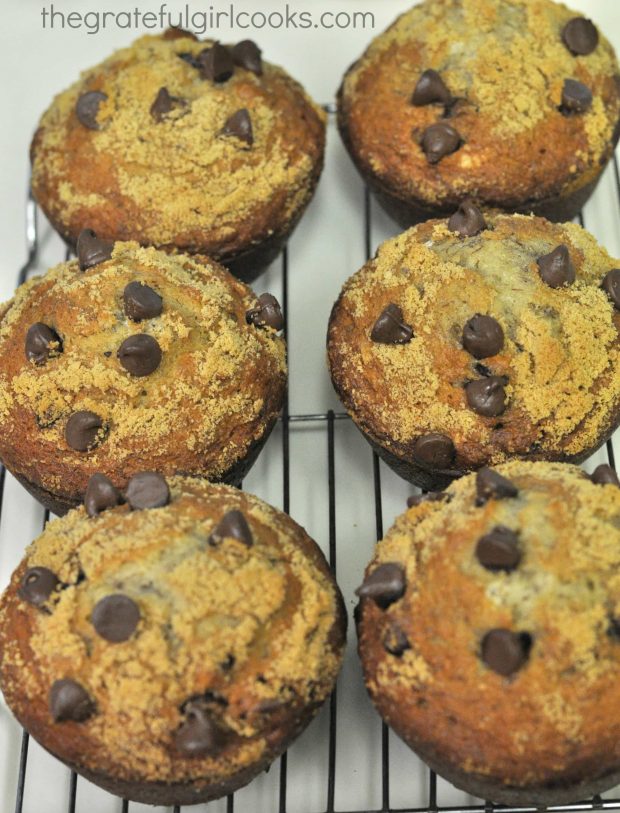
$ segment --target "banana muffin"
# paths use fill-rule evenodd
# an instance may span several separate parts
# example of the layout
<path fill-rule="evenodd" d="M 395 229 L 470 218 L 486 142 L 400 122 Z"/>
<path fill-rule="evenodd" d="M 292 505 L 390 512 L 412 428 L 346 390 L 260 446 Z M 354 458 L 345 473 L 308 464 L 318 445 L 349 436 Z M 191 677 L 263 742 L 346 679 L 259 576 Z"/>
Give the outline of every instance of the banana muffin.
<path fill-rule="evenodd" d="M 77 509 L 49 525 L 29 549 L 0 602 L 0 685 L 8 704 L 22 725 L 50 752 L 96 784 L 127 799 L 161 805 L 201 803 L 234 791 L 267 767 L 307 725 L 334 687 L 345 644 L 346 620 L 342 598 L 320 549 L 289 516 L 238 490 L 196 479 L 137 473 L 130 483 L 127 504 L 110 507 L 100 476 L 91 487 L 96 510 Z"/>
<path fill-rule="evenodd" d="M 564 464 L 515 461 L 471 475 L 450 486 L 441 499 L 423 501 L 400 517 L 378 547 L 360 590 L 359 650 L 369 692 L 382 717 L 434 770 L 458 787 L 478 797 L 517 806 L 575 803 L 620 783 L 620 711 L 617 678 L 620 661 L 620 489 L 616 473 L 607 466 L 599 467 L 591 478 L 576 467 Z"/>
<path fill-rule="evenodd" d="M 282 315 L 274 297 L 266 294 L 259 298 L 215 262 L 200 257 L 174 256 L 133 243 L 110 243 L 85 230 L 78 239 L 78 259 L 61 264 L 20 287 L 11 301 L 0 308 L 0 460 L 37 499 L 58 514 L 82 502 L 90 475 L 101 471 L 120 489 L 135 472 L 148 468 L 169 475 L 181 473 L 237 484 L 249 470 L 278 418 L 286 388 L 285 342 L 276 332 L 282 327 Z"/>
<path fill-rule="evenodd" d="M 481 204 L 509 211 L 531 212 L 555 221 L 572 220 L 592 193 L 620 135 L 620 72 L 612 46 L 590 20 L 551 0 L 427 0 L 402 15 L 387 31 L 377 37 L 345 76 L 339 94 L 338 122 L 342 136 L 354 163 L 383 206 L 403 227 L 451 212 L 468 195 Z"/>
<path fill-rule="evenodd" d="M 73 247 L 82 228 L 94 228 L 101 237 L 111 240 L 134 240 L 142 244 L 189 253 L 204 253 L 222 262 L 246 282 L 256 277 L 279 252 L 310 201 L 322 169 L 325 140 L 325 114 L 284 70 L 263 61 L 259 47 L 248 39 L 229 47 L 213 41 L 198 42 L 192 34 L 178 30 L 157 36 L 144 36 L 83 74 L 75 84 L 56 97 L 40 121 L 31 146 L 33 195 L 57 231 Z"/>
<path fill-rule="evenodd" d="M 333 309 L 328 332 L 328 354 L 333 384 L 354 421 L 381 455 L 400 475 L 426 489 L 437 489 L 465 472 L 516 457 L 581 463 L 608 438 L 620 420 L 620 261 L 612 259 L 585 230 L 574 224 L 553 224 L 541 218 L 521 215 L 485 215 L 467 200 L 449 220 L 428 221 L 383 244 L 375 258 L 349 279 Z"/>

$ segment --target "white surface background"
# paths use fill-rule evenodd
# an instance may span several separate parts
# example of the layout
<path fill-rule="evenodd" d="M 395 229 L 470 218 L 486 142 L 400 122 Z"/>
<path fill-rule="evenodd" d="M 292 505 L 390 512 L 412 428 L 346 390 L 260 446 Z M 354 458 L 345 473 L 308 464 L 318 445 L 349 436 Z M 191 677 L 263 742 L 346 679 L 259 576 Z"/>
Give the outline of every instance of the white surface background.
<path fill-rule="evenodd" d="M 136 31 L 107 30 L 91 36 L 84 31 L 41 30 L 40 0 L 1 0 L 0 5 L 0 173 L 0 301 L 12 295 L 18 268 L 25 261 L 24 210 L 27 186 L 29 141 L 39 116 L 55 93 L 74 81 L 78 73 L 133 39 Z M 324 341 L 328 313 L 343 281 L 364 262 L 363 187 L 347 159 L 331 121 L 327 164 L 316 198 L 290 245 L 289 342 L 291 369 L 291 413 L 321 412 L 328 408 L 339 409 L 325 370 Z M 332 100 L 344 70 L 361 52 L 371 37 L 386 27 L 410 3 L 400 0 L 345 0 L 318 2 L 291 0 L 291 9 L 313 11 L 373 11 L 377 20 L 374 31 L 238 31 L 222 29 L 214 36 L 233 41 L 252 36 L 262 46 L 266 59 L 284 65 L 321 103 Z M 380 722 L 364 693 L 350 628 L 350 643 L 339 691 L 336 810 L 369 810 L 381 807 Z M 376 538 L 371 453 L 349 421 L 336 423 L 336 460 L 338 577 L 351 610 L 355 590 Z M 327 440 L 324 426 L 315 424 L 291 428 L 291 513 L 327 551 Z M 327 796 L 327 716 L 326 709 L 289 752 L 289 811 L 299 813 L 324 810 Z M 5 584 L 28 542 L 40 531 L 43 511 L 8 477 L 0 526 L 0 586 Z M 58 813 L 69 809 L 69 771 L 31 742 L 23 809 L 25 813 Z M 391 806 L 414 807 L 428 804 L 428 772 L 397 738 L 390 736 Z M 620 256 L 619 207 L 611 167 L 585 213 L 586 225 L 614 256 Z M 14 810 L 21 732 L 0 699 L 0 812 Z M 281 436 L 277 430 L 244 486 L 277 506 L 282 506 Z M 277 765 L 235 796 L 236 811 L 277 811 L 279 770 Z M 571 5 L 594 19 L 620 52 L 620 22 L 618 0 L 574 0 Z M 410 488 L 381 465 L 385 528 L 402 509 Z M 91 813 L 118 813 L 121 802 L 79 779 L 76 810 Z M 157 9 L 160 3 L 108 1 L 105 6 L 57 0 L 55 7 L 62 11 Z M 62 247 L 40 218 L 43 251 L 37 271 L 62 259 Z M 397 229 L 373 206 L 373 248 Z M 237 0 L 236 10 L 278 11 L 286 4 L 279 0 Z M 471 803 L 471 799 L 440 781 L 437 798 L 441 805 Z M 280 263 L 256 282 L 256 290 L 280 293 Z M 193 0 L 191 10 L 228 7 L 226 2 Z M 226 803 L 217 801 L 208 808 L 223 813 Z M 604 450 L 586 468 L 607 460 Z M 176 12 L 186 4 L 170 0 L 169 7 Z M 131 813 L 154 809 L 130 804 Z"/>

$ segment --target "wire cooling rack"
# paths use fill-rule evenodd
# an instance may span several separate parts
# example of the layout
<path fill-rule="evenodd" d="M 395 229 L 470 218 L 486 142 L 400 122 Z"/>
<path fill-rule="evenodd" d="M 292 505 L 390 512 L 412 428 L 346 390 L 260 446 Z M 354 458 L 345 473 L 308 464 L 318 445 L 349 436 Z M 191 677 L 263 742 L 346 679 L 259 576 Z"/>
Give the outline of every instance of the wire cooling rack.
<path fill-rule="evenodd" d="M 448 785 L 427 768 L 380 721 L 365 696 L 354 648 L 354 631 L 350 623 L 347 659 L 337 689 L 319 717 L 269 772 L 235 794 L 217 802 L 183 809 L 219 813 L 400 813 L 491 813 L 501 807 L 469 796 Z M 352 608 L 352 595 L 376 540 L 383 536 L 385 516 L 391 521 L 401 511 L 412 488 L 396 477 L 365 444 L 333 397 L 323 375 L 318 402 L 328 406 L 315 412 L 289 409 L 289 396 L 275 432 L 244 486 L 289 513 L 293 489 L 296 503 L 291 515 L 305 524 L 323 548 Z M 295 404 L 316 404 L 312 375 L 323 363 L 326 316 L 341 284 L 395 228 L 376 207 L 332 137 L 328 166 L 345 195 L 338 200 L 336 186 L 319 195 L 300 232 L 257 286 L 279 291 L 285 316 L 285 331 L 289 344 L 289 370 Z M 57 763 L 12 722 L 5 707 L 0 704 L 0 733 L 7 727 L 6 748 L 0 744 L 0 813 L 137 813 L 154 810 L 107 794 Z M 590 227 L 616 257 L 619 253 L 617 227 L 620 202 L 620 175 L 615 157 L 594 198 L 578 221 Z M 36 517 L 25 524 L 36 534 L 36 521 L 46 523 L 50 516 L 22 491 L 0 465 L 0 554 L 16 529 L 24 525 L 24 510 Z M 29 197 L 26 214 L 27 260 L 19 274 L 20 284 L 35 270 L 45 270 L 40 253 L 50 235 L 39 228 L 36 205 Z M 582 803 L 551 808 L 565 813 L 620 808 L 620 799 L 613 791 Z M 604 461 L 615 467 L 614 448 L 611 441 L 584 466 L 587 470 Z M 312 258 L 304 273 L 314 275 L 309 279 L 297 279 L 291 268 L 305 250 Z M 325 207 L 331 220 L 337 210 L 341 244 L 326 233 Z M 22 556 L 23 544 L 13 554 L 13 565 Z M 322 312 L 313 315 L 313 305 L 322 300 Z M 535 808 L 500 808 L 509 811 L 530 811 Z M 344 267 L 334 268 L 339 252 Z M 5 522 L 6 511 L 12 511 L 14 517 Z M 290 284 L 294 279 L 296 291 L 291 297 Z"/>

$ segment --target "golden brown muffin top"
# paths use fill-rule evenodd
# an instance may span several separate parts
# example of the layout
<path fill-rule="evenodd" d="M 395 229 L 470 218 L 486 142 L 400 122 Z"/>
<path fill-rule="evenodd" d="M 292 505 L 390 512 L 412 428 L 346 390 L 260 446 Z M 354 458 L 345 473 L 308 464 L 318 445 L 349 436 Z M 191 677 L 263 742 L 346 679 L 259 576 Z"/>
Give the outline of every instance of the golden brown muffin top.
<path fill-rule="evenodd" d="M 490 204 L 516 205 L 531 197 L 536 200 L 573 190 L 592 180 L 611 153 L 611 142 L 620 117 L 619 69 L 612 47 L 599 30 L 597 43 L 589 54 L 574 54 L 562 39 L 563 28 L 578 15 L 562 4 L 541 0 L 426 0 L 401 16 L 387 31 L 377 37 L 346 76 L 342 87 L 341 116 L 354 152 L 362 165 L 395 191 L 413 195 L 429 203 L 452 204 L 468 193 Z M 460 147 L 431 165 L 421 144 L 426 128 L 438 124 L 451 125 L 460 137 Z M 438 72 L 452 99 L 449 103 L 412 104 L 412 96 L 423 72 L 431 69 Z M 586 85 L 594 98 L 585 112 L 569 112 L 562 107 L 563 85 L 568 78 Z"/>
<path fill-rule="evenodd" d="M 166 507 L 130 511 L 127 506 L 111 508 L 90 519 L 82 507 L 49 524 L 29 549 L 0 605 L 0 636 L 3 640 L 2 680 L 4 693 L 18 715 L 34 713 L 33 725 L 44 742 L 70 760 L 76 749 L 80 766 L 126 778 L 178 782 L 206 775 L 216 783 L 265 754 L 274 730 L 307 707 L 322 702 L 331 690 L 339 670 L 344 645 L 340 595 L 320 550 L 296 522 L 257 498 L 226 486 L 213 486 L 187 477 L 168 480 L 172 499 Z M 188 722 L 188 700 L 198 704 L 217 733 L 217 747 L 192 756 L 181 748 L 178 734 Z M 82 721 L 52 719 L 55 707 L 49 691 L 57 679 L 76 681 L 90 699 L 89 715 Z M 47 599 L 35 606 L 40 594 L 27 586 L 31 568 L 46 568 L 59 580 Z M 226 532 L 213 543 L 213 535 L 223 517 L 233 510 L 242 512 L 250 535 L 243 540 Z M 121 606 L 103 613 L 100 601 L 121 595 L 138 616 Z"/>
<path fill-rule="evenodd" d="M 400 596 L 383 609 L 370 598 L 363 600 L 360 645 L 370 691 L 382 710 L 403 736 L 466 772 L 498 778 L 508 786 L 534 784 L 542 780 L 551 787 L 555 778 L 575 783 L 605 773 L 615 759 L 620 723 L 616 674 L 620 663 L 620 490 L 617 479 L 610 483 L 601 468 L 592 480 L 575 466 L 513 461 L 495 470 L 518 492 L 510 496 L 487 469 L 452 484 L 441 501 L 423 501 L 400 517 L 378 547 L 365 581 L 383 563 L 397 564 L 404 584 Z M 498 541 L 498 528 L 503 528 L 503 541 Z"/>
<path fill-rule="evenodd" d="M 238 64 L 229 80 L 210 80 L 192 61 L 215 44 L 210 41 L 201 42 L 182 31 L 173 38 L 146 35 L 86 72 L 69 89 L 58 95 L 42 118 L 33 145 L 33 190 L 38 200 L 74 239 L 82 228 L 95 224 L 100 235 L 112 239 L 135 239 L 144 244 L 188 248 L 210 246 L 209 254 L 226 254 L 269 236 L 279 222 L 283 231 L 308 197 L 308 180 L 324 149 L 325 114 L 281 68 L 263 62 L 261 75 Z M 84 126 L 75 112 L 79 98 L 94 91 L 105 95 L 91 114 L 92 127 Z M 252 141 L 223 131 L 232 116 L 245 109 L 251 122 Z M 154 114 L 151 109 L 163 87 L 173 100 Z"/>
<path fill-rule="evenodd" d="M 209 259 L 173 256 L 132 243 L 116 243 L 111 257 L 83 271 L 76 259 L 62 264 L 22 285 L 0 314 L 0 398 L 1 454 L 8 467 L 56 494 L 82 494 L 90 474 L 101 470 L 122 487 L 134 471 L 153 468 L 168 474 L 179 472 L 221 476 L 236 463 L 278 415 L 286 381 L 285 342 L 272 328 L 247 323 L 246 313 L 258 304 L 251 290 Z M 138 281 L 161 298 L 161 313 L 137 322 L 130 318 L 124 294 L 127 286 Z M 69 444 L 69 423 L 78 412 L 93 412 L 102 423 L 88 450 Z M 28 358 L 28 330 L 38 322 L 51 329 L 62 344 L 40 360 Z M 158 359 L 151 345 L 132 358 L 118 358 L 128 339 L 146 335 L 160 347 L 161 359 L 154 370 L 145 374 Z"/>
<path fill-rule="evenodd" d="M 583 227 L 573 224 L 552 224 L 543 219 L 518 215 L 486 215 L 486 228 L 470 237 L 451 230 L 445 220 L 428 221 L 383 244 L 374 259 L 347 281 L 332 313 L 328 341 L 332 378 L 345 404 L 360 427 L 400 456 L 411 456 L 414 441 L 430 432 L 449 437 L 457 450 L 453 468 L 460 469 L 500 462 L 513 455 L 578 456 L 600 443 L 616 421 L 620 400 L 620 314 L 601 284 L 609 271 L 619 266 Z M 463 345 L 463 330 L 472 318 L 482 315 L 495 321 L 504 336 L 492 355 L 475 356 Z M 412 329 L 412 337 L 407 343 L 387 344 L 370 338 L 375 324 L 388 304 L 400 307 L 404 325 Z M 538 259 L 565 245 L 576 281 L 554 288 L 544 281 Z M 469 402 L 470 385 L 483 386 L 486 378 L 504 397 L 494 415 L 483 414 Z"/>

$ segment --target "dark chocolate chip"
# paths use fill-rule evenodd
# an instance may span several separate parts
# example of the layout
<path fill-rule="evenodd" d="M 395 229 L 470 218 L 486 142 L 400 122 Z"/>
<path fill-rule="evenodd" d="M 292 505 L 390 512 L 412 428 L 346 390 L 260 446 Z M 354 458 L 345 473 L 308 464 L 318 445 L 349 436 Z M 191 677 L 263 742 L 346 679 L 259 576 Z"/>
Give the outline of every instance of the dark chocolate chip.
<path fill-rule="evenodd" d="M 161 474 L 154 472 L 141 472 L 131 477 L 126 488 L 125 497 L 130 506 L 134 510 L 139 510 L 163 507 L 169 503 L 170 499 L 170 493 L 168 485 L 165 478 Z"/>
<path fill-rule="evenodd" d="M 44 567 L 34 567 L 27 570 L 18 589 L 18 595 L 24 600 L 37 607 L 44 605 L 60 582 L 56 575 L 50 570 Z"/>
<path fill-rule="evenodd" d="M 494 629 L 486 633 L 482 641 L 481 653 L 482 659 L 490 669 L 505 677 L 513 675 L 524 666 L 528 659 L 532 643 L 531 636 L 527 633 L 515 633 L 506 629 Z"/>
<path fill-rule="evenodd" d="M 514 498 L 518 496 L 518 489 L 512 482 L 495 471 L 488 467 L 483 467 L 477 472 L 476 481 L 477 505 L 482 505 L 491 499 L 497 499 Z"/>
<path fill-rule="evenodd" d="M 254 325 L 258 327 L 263 327 L 267 326 L 279 331 L 284 327 L 284 320 L 281 308 L 276 298 L 267 292 L 258 297 L 259 306 L 247 311 L 246 316 L 246 323 Z"/>
<path fill-rule="evenodd" d="M 234 509 L 227 512 L 212 531 L 209 537 L 209 544 L 215 546 L 219 545 L 227 538 L 232 538 L 237 540 L 249 547 L 253 546 L 253 537 L 245 516 L 238 510 Z"/>
<path fill-rule="evenodd" d="M 445 492 L 435 492 L 432 491 L 422 494 L 410 496 L 407 500 L 407 505 L 409 508 L 418 506 L 427 502 L 450 502 L 451 498 L 449 494 Z"/>
<path fill-rule="evenodd" d="M 186 757 L 199 757 L 213 754 L 219 750 L 223 742 L 223 734 L 211 718 L 207 709 L 201 701 L 190 701 L 183 706 L 186 719 L 174 734 L 174 746 L 179 753 Z"/>
<path fill-rule="evenodd" d="M 597 47 L 599 39 L 598 32 L 591 20 L 583 17 L 575 17 L 567 22 L 562 31 L 562 40 L 570 52 L 576 56 L 590 54 Z"/>
<path fill-rule="evenodd" d="M 38 322 L 32 325 L 28 330 L 26 336 L 25 347 L 26 357 L 31 361 L 38 365 L 42 365 L 50 358 L 58 355 L 63 352 L 63 345 L 61 339 L 55 331 L 44 323 Z"/>
<path fill-rule="evenodd" d="M 88 451 L 96 446 L 104 439 L 107 429 L 102 418 L 93 412 L 84 410 L 73 413 L 68 420 L 65 429 L 65 438 L 67 443 L 72 449 L 82 452 Z"/>
<path fill-rule="evenodd" d="M 605 291 L 614 305 L 615 309 L 620 310 L 620 269 L 613 269 L 608 272 L 603 280 L 602 285 L 603 290 Z"/>
<path fill-rule="evenodd" d="M 504 332 L 497 320 L 487 315 L 476 314 L 464 325 L 462 336 L 463 347 L 473 356 L 478 359 L 494 356 L 502 350 L 504 343 Z"/>
<path fill-rule="evenodd" d="M 439 470 L 449 468 L 452 464 L 456 455 L 456 451 L 453 443 L 451 439 L 445 435 L 438 433 L 430 433 L 417 439 L 413 448 L 413 455 L 418 463 L 424 466 Z"/>
<path fill-rule="evenodd" d="M 202 78 L 208 80 L 218 83 L 224 82 L 231 78 L 234 72 L 234 63 L 229 49 L 217 42 L 212 47 L 205 49 L 199 54 L 198 59 Z"/>
<path fill-rule="evenodd" d="M 157 341 L 151 336 L 147 334 L 135 334 L 124 340 L 118 349 L 117 356 L 122 366 L 132 375 L 136 377 L 144 377 L 150 375 L 159 367 L 162 357 L 162 351 Z"/>
<path fill-rule="evenodd" d="M 248 110 L 244 108 L 239 110 L 227 119 L 219 135 L 227 137 L 234 137 L 242 141 L 250 147 L 254 142 L 252 122 Z"/>
<path fill-rule="evenodd" d="M 461 236 L 466 237 L 471 237 L 476 235 L 487 228 L 487 225 L 481 210 L 469 199 L 462 201 L 457 210 L 451 216 L 448 221 L 448 227 L 450 231 L 457 233 Z"/>
<path fill-rule="evenodd" d="M 586 85 L 576 80 L 570 79 L 565 79 L 562 91 L 560 110 L 564 115 L 579 114 L 586 112 L 591 106 L 593 98 L 591 91 Z"/>
<path fill-rule="evenodd" d="M 372 598 L 381 609 L 385 609 L 402 597 L 406 588 L 405 574 L 402 566 L 396 563 L 385 563 L 380 565 L 365 578 L 364 583 L 354 592 L 361 598 Z"/>
<path fill-rule="evenodd" d="M 162 313 L 163 307 L 163 299 L 157 292 L 147 285 L 137 281 L 133 281 L 125 287 L 123 295 L 124 311 L 127 317 L 136 322 L 157 317 Z"/>
<path fill-rule="evenodd" d="M 549 253 L 537 259 L 537 263 L 540 276 L 544 283 L 554 289 L 574 282 L 576 277 L 574 267 L 572 263 L 568 248 L 565 244 L 560 244 Z"/>
<path fill-rule="evenodd" d="M 481 565 L 485 568 L 492 571 L 503 571 L 510 572 L 518 566 L 522 557 L 519 547 L 518 536 L 516 532 L 502 525 L 498 525 L 489 533 L 479 538 L 476 549 L 476 556 Z"/>
<path fill-rule="evenodd" d="M 49 708 L 54 722 L 63 722 L 67 721 L 82 722 L 91 717 L 95 709 L 94 703 L 84 688 L 78 683 L 71 679 L 61 679 L 54 682 L 51 687 L 49 695 Z"/>
<path fill-rule="evenodd" d="M 390 654 L 399 657 L 406 651 L 412 647 L 409 640 L 403 630 L 396 622 L 392 622 L 387 628 L 383 636 L 383 648 Z"/>
<path fill-rule="evenodd" d="M 176 55 L 194 68 L 199 69 L 200 67 L 200 62 L 197 56 L 189 52 L 183 52 Z"/>
<path fill-rule="evenodd" d="M 166 87 L 161 87 L 150 109 L 150 113 L 153 119 L 159 123 L 172 111 L 187 106 L 187 103 L 184 99 L 170 95 Z"/>
<path fill-rule="evenodd" d="M 465 388 L 466 396 L 468 404 L 472 410 L 481 415 L 487 417 L 495 417 L 504 413 L 506 406 L 506 395 L 503 378 L 496 376 L 489 376 L 491 377 L 473 381 L 467 384 Z"/>
<path fill-rule="evenodd" d="M 248 39 L 240 42 L 233 47 L 232 52 L 233 59 L 235 64 L 248 70 L 260 77 L 263 73 L 261 51 L 254 41 Z"/>
<path fill-rule="evenodd" d="M 179 39 L 188 38 L 194 41 L 198 42 L 198 37 L 192 32 L 179 26 L 170 26 L 160 35 L 162 40 L 167 41 L 173 41 Z"/>
<path fill-rule="evenodd" d="M 412 98 L 412 104 L 416 106 L 422 106 L 437 102 L 448 104 L 452 101 L 452 96 L 446 85 L 438 72 L 432 69 L 427 69 L 421 75 L 416 85 Z"/>
<path fill-rule="evenodd" d="M 99 636 L 112 643 L 126 642 L 134 633 L 140 620 L 140 611 L 136 603 L 126 595 L 120 594 L 113 594 L 105 597 L 98 602 L 93 609 L 91 616 L 91 621 Z"/>
<path fill-rule="evenodd" d="M 433 164 L 438 163 L 441 159 L 457 150 L 461 144 L 461 137 L 454 127 L 446 123 L 438 123 L 430 126 L 424 131 L 421 144 L 423 150 L 429 163 Z"/>
<path fill-rule="evenodd" d="M 370 337 L 373 342 L 385 344 L 405 344 L 411 341 L 413 335 L 413 331 L 411 326 L 405 323 L 402 310 L 398 305 L 391 303 L 385 307 L 377 319 L 371 331 Z"/>
<path fill-rule="evenodd" d="M 620 487 L 620 481 L 616 472 L 612 467 L 606 464 L 601 464 L 594 470 L 591 476 L 591 480 L 594 484 L 601 485 L 612 485 Z"/>
<path fill-rule="evenodd" d="M 82 271 L 86 270 L 110 259 L 115 243 L 98 238 L 95 232 L 91 229 L 84 229 L 79 234 L 76 247 L 79 266 Z"/>
<path fill-rule="evenodd" d="M 89 517 L 93 518 L 106 509 L 114 507 L 118 505 L 122 502 L 122 497 L 120 492 L 106 476 L 100 473 L 96 473 L 90 477 L 86 490 L 84 500 L 85 510 Z"/>
<path fill-rule="evenodd" d="M 82 125 L 91 130 L 99 130 L 100 126 L 97 121 L 97 117 L 100 105 L 108 98 L 105 93 L 98 91 L 91 91 L 81 95 L 77 101 L 75 110 L 78 119 Z"/>

